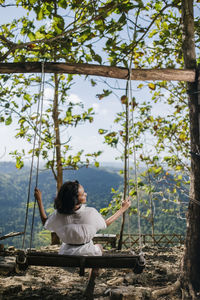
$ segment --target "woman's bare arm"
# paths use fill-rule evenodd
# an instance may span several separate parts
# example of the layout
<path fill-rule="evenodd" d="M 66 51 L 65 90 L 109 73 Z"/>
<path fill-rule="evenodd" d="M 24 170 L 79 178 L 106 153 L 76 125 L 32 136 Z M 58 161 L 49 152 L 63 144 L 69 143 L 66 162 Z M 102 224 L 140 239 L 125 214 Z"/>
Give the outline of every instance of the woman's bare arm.
<path fill-rule="evenodd" d="M 130 197 L 126 198 L 128 199 L 123 200 L 121 208 L 114 214 L 105 221 L 107 226 L 108 226 L 118 219 L 131 205 Z"/>
<path fill-rule="evenodd" d="M 47 219 L 47 216 L 45 212 L 42 200 L 42 195 L 41 191 L 37 188 L 35 188 L 35 192 L 34 194 L 38 204 L 40 215 L 41 220 L 43 225 L 44 225 Z"/>

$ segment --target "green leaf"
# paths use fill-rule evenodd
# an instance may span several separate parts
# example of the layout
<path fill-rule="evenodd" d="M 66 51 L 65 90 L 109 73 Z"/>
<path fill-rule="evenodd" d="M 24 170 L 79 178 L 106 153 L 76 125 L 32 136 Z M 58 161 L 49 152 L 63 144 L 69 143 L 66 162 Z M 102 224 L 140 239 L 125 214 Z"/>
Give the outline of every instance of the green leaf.
<path fill-rule="evenodd" d="M 68 1 L 64 0 L 59 0 L 58 2 L 58 6 L 64 8 L 62 9 L 66 9 L 68 5 Z"/>
<path fill-rule="evenodd" d="M 99 134 L 104 134 L 108 132 L 108 130 L 100 129 L 98 131 Z"/>
<path fill-rule="evenodd" d="M 42 20 L 44 16 L 43 13 L 43 8 L 40 8 L 38 13 L 37 14 L 37 20 Z"/>
<path fill-rule="evenodd" d="M 94 165 L 96 166 L 94 167 L 99 167 L 99 162 L 95 161 Z"/>
<path fill-rule="evenodd" d="M 92 86 L 96 86 L 97 84 L 92 78 L 91 81 Z"/>
<path fill-rule="evenodd" d="M 100 65 L 102 63 L 102 59 L 100 55 L 97 54 L 93 57 L 95 61 L 99 62 Z"/>
<path fill-rule="evenodd" d="M 24 99 L 30 103 L 32 99 L 32 98 L 29 94 L 25 94 L 24 97 Z"/>
<path fill-rule="evenodd" d="M 149 83 L 148 86 L 151 90 L 155 90 L 156 89 L 156 85 L 152 83 Z"/>
<path fill-rule="evenodd" d="M 151 38 L 155 35 L 157 34 L 157 30 L 155 29 L 153 30 L 149 33 L 149 38 Z"/>
<path fill-rule="evenodd" d="M 28 35 L 28 36 L 30 40 L 31 41 L 35 40 L 35 34 L 33 32 L 29 32 Z"/>
<path fill-rule="evenodd" d="M 22 161 L 21 157 L 16 157 L 16 167 L 17 169 L 21 169 L 24 165 L 23 161 Z"/>
<path fill-rule="evenodd" d="M 5 124 L 6 125 L 10 125 L 12 122 L 12 117 L 10 116 L 6 119 Z"/>
<path fill-rule="evenodd" d="M 140 89 L 145 85 L 141 83 L 142 84 L 140 84 L 136 87 Z"/>

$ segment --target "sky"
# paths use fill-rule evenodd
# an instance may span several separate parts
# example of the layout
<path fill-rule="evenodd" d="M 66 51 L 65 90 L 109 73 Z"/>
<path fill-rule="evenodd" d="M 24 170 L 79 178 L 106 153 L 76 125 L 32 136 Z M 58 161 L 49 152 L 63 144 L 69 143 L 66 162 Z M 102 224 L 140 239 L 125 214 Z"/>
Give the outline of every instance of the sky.
<path fill-rule="evenodd" d="M 126 80 L 118 80 L 93 77 L 94 79 L 98 79 L 98 84 L 94 87 L 92 87 L 88 80 L 85 80 L 85 76 L 75 76 L 76 80 L 69 93 L 70 100 L 77 102 L 82 102 L 86 108 L 93 107 L 96 114 L 92 124 L 88 123 L 77 127 L 75 129 L 71 129 L 66 133 L 68 136 L 72 136 L 72 143 L 74 154 L 81 149 L 85 149 L 86 152 L 103 151 L 103 153 L 99 159 L 100 162 L 116 162 L 115 157 L 119 156 L 119 151 L 110 147 L 103 143 L 103 137 L 98 134 L 98 128 L 110 129 L 114 128 L 113 122 L 117 112 L 123 111 L 123 106 L 120 101 L 121 96 L 125 93 L 121 88 L 125 90 L 126 84 Z M 0 152 L 0 160 L 7 161 L 13 160 L 9 153 L 17 149 L 19 151 L 23 148 L 30 149 L 30 145 L 25 143 L 23 140 L 14 138 L 16 130 L 16 122 L 9 126 L 6 126 L 0 123 L 0 133 L 1 137 Z M 108 97 L 104 98 L 100 101 L 96 96 L 96 94 L 101 93 L 103 89 L 108 89 L 107 85 L 102 82 L 106 80 L 113 86 L 119 85 L 121 90 L 115 90 L 115 94 L 112 94 Z M 138 81 L 132 82 L 133 95 L 137 95 L 137 99 L 141 99 L 141 101 L 150 100 L 149 88 L 142 90 L 137 89 Z M 16 14 L 16 9 L 12 7 L 10 8 L 6 8 L 6 15 L 4 8 L 0 8 L 0 15 L 1 17 L 0 24 L 3 24 L 12 20 Z M 49 96 L 51 96 L 52 92 L 49 88 L 45 87 L 45 98 L 47 102 Z M 163 106 L 157 104 L 153 111 L 157 114 L 162 110 L 163 112 Z M 18 8 L 18 18 L 20 15 L 20 11 Z M 21 14 L 23 15 L 23 10 L 21 10 Z"/>

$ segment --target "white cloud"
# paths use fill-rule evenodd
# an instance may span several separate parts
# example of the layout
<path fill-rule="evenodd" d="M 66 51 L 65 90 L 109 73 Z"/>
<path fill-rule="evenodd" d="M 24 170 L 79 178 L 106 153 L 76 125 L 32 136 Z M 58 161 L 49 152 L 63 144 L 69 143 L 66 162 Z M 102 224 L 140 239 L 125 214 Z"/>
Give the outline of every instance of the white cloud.
<path fill-rule="evenodd" d="M 44 91 L 44 100 L 47 101 L 51 99 L 51 101 L 54 97 L 54 89 L 52 88 L 45 88 Z M 77 104 L 81 102 L 81 101 L 80 97 L 76 94 L 69 94 L 71 95 L 67 96 L 68 101 L 74 103 L 72 104 Z"/>
<path fill-rule="evenodd" d="M 97 103 L 93 103 L 92 106 L 95 112 L 98 113 L 99 113 L 100 109 L 100 105 Z"/>
<path fill-rule="evenodd" d="M 54 95 L 54 90 L 51 88 L 45 88 L 44 91 L 44 100 L 46 101 L 52 99 L 53 99 Z"/>
<path fill-rule="evenodd" d="M 77 104 L 81 102 L 81 100 L 79 96 L 75 94 L 70 94 L 67 98 L 69 102 L 72 102 L 73 104 Z"/>
<path fill-rule="evenodd" d="M 104 108 L 102 110 L 100 104 L 96 103 L 93 103 L 92 106 L 94 110 L 94 112 L 100 114 L 104 116 L 108 114 L 108 110 Z"/>
<path fill-rule="evenodd" d="M 101 112 L 103 116 L 104 114 L 104 116 L 108 114 L 108 110 L 106 109 L 102 109 Z"/>

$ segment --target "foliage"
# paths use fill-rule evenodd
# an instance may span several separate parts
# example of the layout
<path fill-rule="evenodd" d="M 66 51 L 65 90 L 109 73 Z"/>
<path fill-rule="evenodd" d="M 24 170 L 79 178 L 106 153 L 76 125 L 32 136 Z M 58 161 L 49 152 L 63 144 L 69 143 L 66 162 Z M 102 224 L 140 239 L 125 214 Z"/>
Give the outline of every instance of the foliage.
<path fill-rule="evenodd" d="M 1 234 L 5 234 L 9 232 L 17 231 L 23 231 L 24 225 L 26 206 L 29 167 L 25 166 L 22 170 L 17 170 L 13 163 L 0 163 L 0 204 L 1 208 L 0 213 L 0 230 Z M 122 179 L 117 173 L 95 168 L 84 168 L 68 172 L 64 171 L 64 176 L 65 180 L 71 180 L 78 179 L 84 187 L 88 195 L 87 200 L 88 206 L 92 206 L 99 210 L 105 211 L 104 207 L 108 206 L 112 199 L 112 193 L 116 194 L 116 192 L 122 184 Z M 180 205 L 171 201 L 160 201 L 162 198 L 162 191 L 166 185 L 173 187 L 175 183 L 173 178 L 169 176 L 165 180 L 160 178 L 160 182 L 155 182 L 155 194 L 157 191 L 157 200 L 155 200 L 155 231 L 158 233 L 179 233 L 184 234 L 185 230 L 185 220 L 180 219 L 178 214 Z M 39 173 L 39 187 L 43 193 L 43 197 L 44 205 L 48 214 L 52 212 L 53 202 L 56 192 L 54 180 L 52 174 L 48 171 Z M 43 230 L 39 215 L 37 208 L 36 211 L 34 230 L 33 247 L 38 247 L 49 243 L 49 232 Z M 125 232 L 137 233 L 137 212 L 136 203 L 134 200 L 132 214 L 126 224 Z M 150 233 L 150 227 L 146 217 L 144 217 L 147 211 L 147 203 L 144 203 L 148 196 L 143 192 L 142 197 L 144 201 L 141 205 L 141 210 L 142 216 L 141 220 L 142 228 L 142 233 Z M 26 243 L 26 247 L 29 246 L 32 217 L 32 210 L 30 207 L 29 214 Z M 16 237 L 3 242 L 14 246 L 21 248 L 21 237 Z M 105 232 L 115 233 L 119 233 L 120 224 L 117 222 L 111 225 Z M 161 210 L 166 209 L 174 210 L 169 214 L 163 214 Z M 179 194 L 179 198 L 183 198 L 187 202 L 182 190 Z M 33 190 L 31 189 L 31 200 L 32 202 Z M 33 182 L 36 179 L 34 175 Z M 128 230 L 128 223 L 130 227 Z"/>
<path fill-rule="evenodd" d="M 56 61 L 85 63 L 90 62 L 102 64 L 109 62 L 113 66 L 120 66 L 140 68 L 152 67 L 157 68 L 178 68 L 183 67 L 181 15 L 181 1 L 177 0 L 167 1 L 144 1 L 138 0 L 132 1 L 128 0 L 82 1 L 42 1 L 18 1 L 13 2 L 17 9 L 24 9 L 24 17 L 14 20 L 7 24 L 1 26 L 1 61 L 12 61 L 16 62 L 33 61 Z M 189 148 L 189 139 L 188 116 L 185 85 L 181 83 L 176 84 L 162 81 L 154 83 L 139 83 L 137 89 L 144 89 L 148 88 L 151 93 L 151 102 L 147 99 L 141 103 L 140 99 L 134 98 L 134 102 L 138 109 L 138 121 L 135 125 L 135 134 L 139 136 L 151 134 L 155 142 L 153 146 L 160 155 L 167 152 L 163 161 L 170 167 L 179 171 L 188 169 Z M 36 94 L 33 98 L 30 93 L 26 93 L 26 87 L 40 80 L 37 76 L 27 79 L 22 75 L 12 77 L 8 75 L 2 77 L 2 99 L 5 109 L 1 117 L 1 121 L 8 125 L 13 121 L 10 111 L 16 111 L 18 115 L 20 126 L 17 136 L 22 138 L 26 133 L 31 141 L 28 130 L 35 126 L 22 112 L 30 112 L 32 104 L 36 102 Z M 69 109 L 60 121 L 60 125 L 77 125 L 80 120 L 84 121 L 88 119 L 92 121 L 91 111 L 72 116 L 69 102 Z M 48 150 L 52 148 L 52 133 L 49 133 L 49 116 L 52 112 L 51 105 L 46 112 L 43 121 L 45 133 L 43 141 L 47 142 L 46 148 L 42 149 L 43 158 L 47 158 Z M 72 75 L 66 78 L 62 74 L 59 79 L 60 85 L 60 100 L 64 105 L 67 93 L 72 83 Z M 170 107 L 169 114 L 153 116 L 150 111 L 154 102 L 154 107 L 160 103 L 166 108 Z M 116 146 L 119 137 L 114 135 L 115 130 L 105 136 L 107 143 L 112 146 Z M 10 91 L 16 97 L 22 95 L 24 104 L 18 108 L 18 101 L 5 101 Z M 199 49 L 199 38 L 198 31 L 200 19 L 197 15 L 195 20 L 196 32 L 196 48 Z M 65 160 L 67 164 L 73 164 L 80 160 L 81 151 L 74 159 L 70 156 Z M 97 95 L 101 99 L 109 95 L 112 91 L 105 88 L 102 93 Z M 21 166 L 20 159 L 20 154 L 16 154 L 19 168 Z M 12 91 L 5 85 L 6 81 L 12 84 Z M 2 0 L 1 4 L 6 11 L 6 2 Z M 52 159 L 49 159 L 48 166 L 52 165 Z M 21 80 L 21 84 L 18 89 L 13 88 L 19 84 Z M 91 84 L 95 86 L 96 82 L 92 79 Z M 142 148 L 143 142 L 136 146 Z M 67 144 L 64 152 L 69 150 Z M 64 84 L 66 79 L 69 84 Z M 197 9 L 200 4 L 196 3 Z M 37 117 L 33 114 L 32 119 Z M 85 113 L 88 117 L 84 118 Z"/>
<path fill-rule="evenodd" d="M 27 77 L 21 74 L 22 75 L 14 75 L 9 78 L 4 75 L 0 76 L 3 82 L 1 83 L 2 91 L 0 106 L 2 108 L 1 115 L 1 122 L 5 122 L 5 125 L 10 125 L 13 120 L 17 118 L 16 138 L 20 138 L 26 140 L 31 144 L 31 148 L 28 153 L 16 151 L 11 153 L 16 159 L 16 164 L 17 168 L 23 167 L 23 159 L 26 154 L 32 155 L 32 151 L 37 157 L 40 152 L 43 159 L 46 163 L 46 167 L 54 170 L 56 165 L 55 158 L 56 137 L 53 114 L 55 109 L 54 107 L 52 98 L 45 100 L 43 95 L 41 95 L 36 92 L 33 93 L 33 84 L 40 85 L 41 78 L 31 75 Z M 71 154 L 71 150 L 70 142 L 71 138 L 68 133 L 69 128 L 83 124 L 88 121 L 92 124 L 94 113 L 92 108 L 85 110 L 83 104 L 79 103 L 74 103 L 69 99 L 68 94 L 72 80 L 71 76 L 65 77 L 64 75 L 60 75 L 58 79 L 59 87 L 59 127 L 62 132 L 61 138 L 62 142 L 61 149 L 62 147 L 62 166 L 73 169 L 84 163 L 89 165 L 89 155 L 85 160 L 82 158 L 83 154 L 83 150 L 81 150 L 76 153 Z M 44 110 L 43 108 L 42 116 L 38 110 L 38 101 L 43 101 Z M 32 145 L 35 145 L 35 135 L 37 132 L 36 139 L 41 139 L 40 148 L 37 143 L 34 150 Z M 47 84 L 52 85 L 53 77 L 49 76 Z M 89 154 L 95 159 L 100 153 Z"/>

